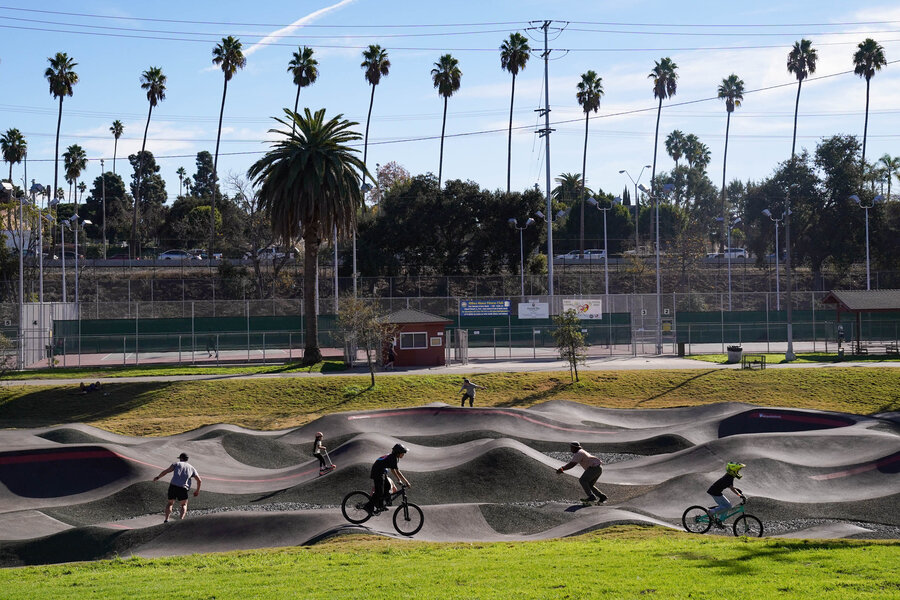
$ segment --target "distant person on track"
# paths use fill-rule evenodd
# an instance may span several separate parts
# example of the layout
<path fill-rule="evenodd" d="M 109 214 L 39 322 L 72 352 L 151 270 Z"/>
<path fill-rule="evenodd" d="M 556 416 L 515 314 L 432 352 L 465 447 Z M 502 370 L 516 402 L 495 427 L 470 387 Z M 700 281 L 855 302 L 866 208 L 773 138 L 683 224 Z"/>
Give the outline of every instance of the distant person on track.
<path fill-rule="evenodd" d="M 394 364 L 396 357 L 395 351 L 393 345 L 389 345 L 387 351 L 387 355 L 386 360 L 384 364 L 384 370 L 393 370 L 395 365 Z"/>
<path fill-rule="evenodd" d="M 168 500 L 165 510 L 165 517 L 164 522 L 168 522 L 175 500 L 180 501 L 180 519 L 184 519 L 187 513 L 188 495 L 191 485 L 191 479 L 196 479 L 197 486 L 194 492 L 195 497 L 199 495 L 202 481 L 197 471 L 188 461 L 189 457 L 186 453 L 181 453 L 177 461 L 164 470 L 152 480 L 155 482 L 171 472 L 173 476 L 170 483 L 167 496 Z"/>
<path fill-rule="evenodd" d="M 580 500 L 585 505 L 593 503 L 602 504 L 607 500 L 607 496 L 596 487 L 596 483 L 602 473 L 602 460 L 585 451 L 579 442 L 573 441 L 570 445 L 570 450 L 573 454 L 572 459 L 568 463 L 557 469 L 557 473 L 561 474 L 565 471 L 579 465 L 585 470 L 579 479 L 579 481 L 588 497 Z"/>
<path fill-rule="evenodd" d="M 319 471 L 320 475 L 332 469 L 326 462 L 325 457 L 326 446 L 323 444 L 324 436 L 323 432 L 316 432 L 313 450 L 313 455 L 318 459 L 320 466 Z"/>
<path fill-rule="evenodd" d="M 461 400 L 461 407 L 465 407 L 466 399 L 468 399 L 470 408 L 473 406 L 476 392 L 477 389 L 488 389 L 482 386 L 472 383 L 468 378 L 464 378 L 463 383 L 459 391 L 463 393 Z"/>
<path fill-rule="evenodd" d="M 407 488 L 412 486 L 398 468 L 398 461 L 403 458 L 408 451 L 407 447 L 398 443 L 393 446 L 391 453 L 380 457 L 373 464 L 370 475 L 373 481 L 374 487 L 372 498 L 372 507 L 375 512 L 384 511 L 390 500 L 391 485 L 388 475 L 388 470 Z"/>
<path fill-rule="evenodd" d="M 717 503 L 717 507 L 710 508 L 708 511 L 710 517 L 717 528 L 722 529 L 726 528 L 716 516 L 720 512 L 729 510 L 732 506 L 729 500 L 725 497 L 723 492 L 727 488 L 741 498 L 744 498 L 742 492 L 733 486 L 735 478 L 742 478 L 740 471 L 746 466 L 742 463 L 730 462 L 726 464 L 726 474 L 713 483 L 707 491 Z"/>

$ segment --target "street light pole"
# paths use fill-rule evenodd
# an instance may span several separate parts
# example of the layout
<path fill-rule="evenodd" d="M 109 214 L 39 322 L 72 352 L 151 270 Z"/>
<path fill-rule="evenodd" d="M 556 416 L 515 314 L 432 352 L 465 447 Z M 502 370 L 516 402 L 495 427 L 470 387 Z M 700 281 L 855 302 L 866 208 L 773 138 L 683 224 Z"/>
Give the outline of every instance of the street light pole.
<path fill-rule="evenodd" d="M 871 205 L 867 205 L 863 204 L 859 196 L 854 194 L 848 198 L 852 200 L 860 207 L 864 209 L 865 213 L 865 227 L 866 249 L 866 264 L 867 286 L 867 290 L 871 290 L 870 279 L 870 261 L 869 238 L 869 227 L 868 210 L 873 207 L 879 202 L 885 200 L 881 194 L 874 197 Z"/>
<path fill-rule="evenodd" d="M 726 230 L 726 245 L 725 252 L 727 260 L 728 295 L 728 310 L 732 311 L 732 290 L 731 267 L 731 232 L 741 221 L 741 217 L 732 217 L 731 222 L 726 222 L 724 217 L 716 217 L 716 221 L 722 222 Z"/>
<path fill-rule="evenodd" d="M 661 278 L 660 255 L 660 246 L 659 233 L 660 229 L 659 212 L 659 197 L 652 194 L 652 192 L 644 186 L 639 186 L 641 190 L 653 200 L 655 209 L 656 225 L 655 233 L 656 247 L 656 354 L 662 354 L 661 301 Z M 663 185 L 662 191 L 667 192 L 671 191 L 676 187 L 672 183 Z"/>
<path fill-rule="evenodd" d="M 639 208 L 638 185 L 645 169 L 651 168 L 651 165 L 646 165 L 642 167 L 637 180 L 633 179 L 625 169 L 619 171 L 619 174 L 625 174 L 631 181 L 634 187 L 634 201 L 635 215 L 634 219 L 635 223 L 635 257 L 638 257 L 639 247 L 638 222 L 639 214 Z"/>
<path fill-rule="evenodd" d="M 769 209 L 765 209 L 761 212 L 773 221 L 775 226 L 775 248 L 776 270 L 776 310 L 780 312 L 780 280 L 779 276 L 780 266 L 779 239 L 778 231 L 779 223 L 783 220 L 784 216 L 780 218 L 775 218 Z"/>
<path fill-rule="evenodd" d="M 603 212 L 604 253 L 605 292 L 608 303 L 609 288 L 608 265 L 608 248 L 607 225 L 607 212 L 612 209 L 613 205 L 621 204 L 622 198 L 616 197 L 611 205 L 606 207 L 601 207 L 598 201 L 592 198 L 587 201 L 599 210 Z"/>
<path fill-rule="evenodd" d="M 101 170 L 102 198 L 102 217 L 103 257 L 105 261 L 107 257 L 106 219 L 105 187 L 105 178 L 104 159 L 100 158 Z"/>
<path fill-rule="evenodd" d="M 513 218 L 508 218 L 508 224 L 519 232 L 520 238 L 520 268 L 521 290 L 521 295 L 524 299 L 524 256 L 523 233 L 529 226 L 535 222 L 534 219 L 529 217 L 526 221 L 524 226 L 520 227 L 518 225 L 517 219 Z"/>

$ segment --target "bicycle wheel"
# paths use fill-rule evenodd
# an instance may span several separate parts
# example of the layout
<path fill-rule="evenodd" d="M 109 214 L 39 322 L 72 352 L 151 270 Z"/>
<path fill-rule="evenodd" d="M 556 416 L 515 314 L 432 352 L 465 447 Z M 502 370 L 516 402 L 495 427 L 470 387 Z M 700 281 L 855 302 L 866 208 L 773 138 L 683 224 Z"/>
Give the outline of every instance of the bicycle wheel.
<path fill-rule="evenodd" d="M 744 536 L 751 537 L 761 537 L 763 534 L 763 524 L 758 518 L 752 515 L 746 514 L 735 520 L 733 527 L 734 536 L 739 537 Z"/>
<path fill-rule="evenodd" d="M 402 535 L 411 536 L 417 533 L 422 527 L 424 523 L 424 516 L 422 510 L 416 505 L 412 503 L 406 503 L 398 507 L 393 516 L 393 521 L 395 529 Z"/>
<path fill-rule="evenodd" d="M 684 511 L 682 518 L 682 523 L 686 531 L 701 534 L 707 532 L 711 526 L 711 521 L 706 509 L 701 506 L 692 506 Z"/>
<path fill-rule="evenodd" d="M 360 491 L 355 491 L 346 495 L 342 502 L 341 509 L 344 516 L 349 522 L 356 524 L 361 524 L 368 520 L 373 515 L 370 509 L 371 499 L 367 493 Z"/>

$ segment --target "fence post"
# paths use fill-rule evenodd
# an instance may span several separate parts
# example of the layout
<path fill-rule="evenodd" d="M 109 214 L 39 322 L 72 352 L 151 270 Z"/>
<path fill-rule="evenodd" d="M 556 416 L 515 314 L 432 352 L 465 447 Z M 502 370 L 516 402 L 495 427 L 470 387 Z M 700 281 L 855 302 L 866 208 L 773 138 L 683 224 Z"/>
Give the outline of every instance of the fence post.
<path fill-rule="evenodd" d="M 247 357 L 248 363 L 251 359 L 250 355 L 251 351 L 250 346 L 251 346 L 250 341 L 250 320 L 249 301 L 245 301 L 245 305 L 247 328 Z"/>
<path fill-rule="evenodd" d="M 289 362 L 292 361 L 292 332 L 289 332 Z"/>
<path fill-rule="evenodd" d="M 266 333 L 264 331 L 262 334 L 262 361 L 264 366 L 266 363 L 266 342 L 265 337 Z"/>
<path fill-rule="evenodd" d="M 138 301 L 135 304 L 135 365 L 139 364 L 139 305 Z"/>
<path fill-rule="evenodd" d="M 219 366 L 219 335 L 217 332 L 215 340 L 215 348 L 216 366 Z"/>
<path fill-rule="evenodd" d="M 127 336 L 123 336 L 123 367 L 127 366 Z"/>
<path fill-rule="evenodd" d="M 181 364 L 182 360 L 182 337 L 180 334 L 178 337 L 178 363 Z"/>
<path fill-rule="evenodd" d="M 195 348 L 196 344 L 195 331 L 195 310 L 194 301 L 192 301 L 191 306 L 191 363 L 195 365 Z"/>

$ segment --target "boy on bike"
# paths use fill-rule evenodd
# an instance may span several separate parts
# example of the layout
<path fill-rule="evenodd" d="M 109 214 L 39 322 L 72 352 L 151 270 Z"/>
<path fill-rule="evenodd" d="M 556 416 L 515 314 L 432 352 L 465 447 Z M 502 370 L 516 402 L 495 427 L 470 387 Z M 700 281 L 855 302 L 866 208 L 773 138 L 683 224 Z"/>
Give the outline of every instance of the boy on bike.
<path fill-rule="evenodd" d="M 730 462 L 726 464 L 726 474 L 713 483 L 707 491 L 717 503 L 717 507 L 711 507 L 708 511 L 710 518 L 717 528 L 724 529 L 724 526 L 716 515 L 731 508 L 733 506 L 723 493 L 726 488 L 730 489 L 734 493 L 743 499 L 744 497 L 741 491 L 733 486 L 735 478 L 742 478 L 740 470 L 746 466 L 742 463 Z"/>
<path fill-rule="evenodd" d="M 390 501 L 390 495 L 391 489 L 388 477 L 388 469 L 407 488 L 412 486 L 398 468 L 398 462 L 408 451 L 407 447 L 399 443 L 393 446 L 391 453 L 380 457 L 373 464 L 370 475 L 374 485 L 374 492 L 372 496 L 372 507 L 375 512 L 379 512 L 385 510 Z"/>
<path fill-rule="evenodd" d="M 573 454 L 572 459 L 566 464 L 557 469 L 557 473 L 561 474 L 565 471 L 579 465 L 585 470 L 578 480 L 588 496 L 580 501 L 585 505 L 593 503 L 602 504 L 607 500 L 607 496 L 596 487 L 596 483 L 602 472 L 602 460 L 590 454 L 583 448 L 579 442 L 574 441 L 570 443 L 570 450 Z"/>

